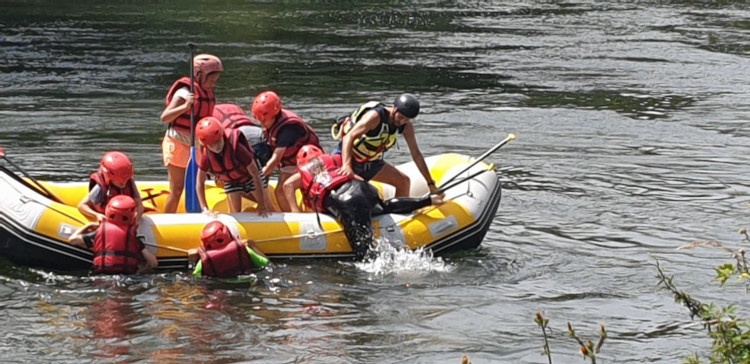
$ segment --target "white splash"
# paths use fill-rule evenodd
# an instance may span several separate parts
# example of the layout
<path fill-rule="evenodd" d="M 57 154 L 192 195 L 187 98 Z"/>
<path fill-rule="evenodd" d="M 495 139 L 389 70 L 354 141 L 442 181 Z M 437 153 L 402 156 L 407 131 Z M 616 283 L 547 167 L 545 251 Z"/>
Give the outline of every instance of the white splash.
<path fill-rule="evenodd" d="M 366 272 L 376 275 L 385 275 L 389 274 L 422 276 L 428 273 L 439 272 L 447 273 L 453 270 L 454 266 L 445 262 L 441 257 L 434 258 L 431 250 L 425 251 L 422 247 L 416 250 L 412 250 L 405 246 L 399 241 L 393 242 L 376 239 L 376 246 L 370 250 L 376 257 L 359 263 L 355 263 L 356 267 Z"/>

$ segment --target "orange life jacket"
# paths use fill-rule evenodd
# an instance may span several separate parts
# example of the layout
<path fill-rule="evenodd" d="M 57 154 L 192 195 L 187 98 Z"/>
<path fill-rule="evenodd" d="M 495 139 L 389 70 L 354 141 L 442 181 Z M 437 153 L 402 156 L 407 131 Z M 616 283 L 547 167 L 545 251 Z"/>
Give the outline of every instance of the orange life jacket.
<path fill-rule="evenodd" d="M 94 254 L 93 263 L 93 272 L 97 274 L 135 274 L 138 270 L 138 265 L 142 257 L 141 251 L 143 246 L 138 242 L 136 234 L 136 225 L 123 226 L 108 221 L 104 221 L 97 230 L 94 241 L 93 250 Z"/>
<path fill-rule="evenodd" d="M 310 144 L 314 145 L 322 149 L 317 135 L 313 129 L 296 114 L 283 108 L 275 121 L 269 130 L 264 129 L 268 142 L 272 149 L 276 148 L 278 144 L 277 140 L 279 132 L 284 126 L 291 125 L 300 125 L 305 131 L 305 135 L 297 140 L 295 144 L 286 148 L 281 160 L 281 166 L 291 166 L 296 165 L 296 157 L 297 153 L 302 146 Z"/>
<path fill-rule="evenodd" d="M 302 166 L 297 166 L 301 176 L 302 190 L 305 203 L 308 207 L 316 211 L 325 213 L 324 200 L 326 195 L 339 187 L 343 184 L 354 179 L 349 175 L 343 175 L 337 172 L 341 165 L 341 159 L 340 155 L 333 156 L 326 154 L 314 158 L 309 162 Z"/>
<path fill-rule="evenodd" d="M 111 198 L 120 195 L 126 195 L 135 199 L 137 192 L 133 190 L 133 179 L 129 180 L 124 188 L 120 188 L 111 183 L 108 186 L 105 182 L 105 177 L 98 171 L 91 174 L 89 180 L 89 192 L 97 184 L 106 195 L 106 198 L 102 204 L 97 204 L 92 201 L 93 206 L 96 211 L 100 213 L 104 213 L 107 204 Z"/>
<path fill-rule="evenodd" d="M 196 99 L 193 105 L 195 121 L 197 122 L 204 117 L 212 116 L 215 103 L 215 96 L 213 90 L 209 91 L 203 89 L 199 83 L 195 81 L 194 86 L 194 91 Z M 190 112 L 189 110 L 176 118 L 169 126 L 179 131 L 190 133 L 191 127 Z M 175 92 L 184 87 L 190 89 L 190 77 L 182 77 L 176 81 L 171 87 L 166 98 L 166 105 L 169 105 Z"/>
<path fill-rule="evenodd" d="M 202 274 L 207 276 L 223 278 L 231 278 L 241 274 L 249 273 L 254 268 L 254 266 L 244 244 L 237 239 L 220 248 L 208 250 L 202 247 L 199 251 L 202 267 Z"/>
<path fill-rule="evenodd" d="M 247 170 L 247 165 L 241 166 L 235 157 L 236 150 L 240 148 L 248 148 L 252 154 L 254 152 L 248 145 L 243 134 L 238 129 L 225 129 L 224 142 L 224 147 L 221 153 L 218 154 L 211 151 L 205 146 L 201 146 L 201 153 L 207 156 L 209 162 L 208 171 L 216 176 L 221 180 L 227 182 L 236 181 L 243 183 L 247 181 L 251 178 Z"/>
<path fill-rule="evenodd" d="M 224 128 L 237 128 L 241 126 L 260 126 L 251 120 L 240 106 L 233 104 L 215 104 L 213 112 L 213 116 L 219 120 Z"/>

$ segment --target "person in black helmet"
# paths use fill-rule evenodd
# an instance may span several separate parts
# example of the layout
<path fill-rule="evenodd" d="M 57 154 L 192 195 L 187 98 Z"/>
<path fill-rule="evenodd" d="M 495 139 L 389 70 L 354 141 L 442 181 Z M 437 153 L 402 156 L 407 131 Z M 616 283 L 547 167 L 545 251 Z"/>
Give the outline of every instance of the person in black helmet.
<path fill-rule="evenodd" d="M 333 139 L 342 139 L 334 154 L 342 154 L 342 166 L 338 172 L 345 175 L 356 175 L 367 181 L 372 180 L 390 184 L 396 188 L 395 197 L 408 196 L 411 184 L 410 178 L 391 164 L 383 161 L 383 153 L 394 145 L 398 134 L 402 134 L 405 139 L 413 160 L 427 183 L 431 194 L 436 194 L 438 190 L 418 146 L 412 121 L 418 114 L 420 110 L 420 104 L 414 95 L 406 93 L 397 97 L 392 108 L 381 103 L 372 101 L 360 106 L 354 113 L 334 124 L 332 131 Z"/>

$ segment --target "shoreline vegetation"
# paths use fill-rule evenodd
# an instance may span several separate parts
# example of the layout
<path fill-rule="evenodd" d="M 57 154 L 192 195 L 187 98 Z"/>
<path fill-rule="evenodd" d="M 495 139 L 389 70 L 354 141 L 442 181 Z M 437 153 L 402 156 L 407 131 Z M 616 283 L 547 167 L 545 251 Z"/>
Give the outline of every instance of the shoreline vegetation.
<path fill-rule="evenodd" d="M 703 364 L 702 356 L 707 356 L 708 363 L 750 363 L 750 321 L 737 315 L 739 310 L 735 305 L 719 306 L 713 303 L 703 303 L 678 288 L 672 276 L 667 276 L 657 258 L 655 262 L 659 289 L 673 294 L 676 303 L 684 305 L 688 309 L 691 319 L 699 318 L 706 332 L 713 341 L 709 355 L 692 354 L 685 358 L 684 364 Z M 692 249 L 699 246 L 718 248 L 730 254 L 732 261 L 715 267 L 716 276 L 713 281 L 718 281 L 721 289 L 733 278 L 735 284 L 745 284 L 745 293 L 750 293 L 750 272 L 745 248 L 732 249 L 718 242 L 697 240 L 679 247 L 678 249 Z M 578 335 L 570 322 L 567 322 L 568 336 L 574 338 L 584 359 L 588 358 L 592 364 L 596 364 L 596 357 L 608 335 L 602 323 L 597 344 L 590 340 L 585 341 Z M 549 364 L 553 363 L 549 342 L 550 332 L 549 327 L 549 318 L 544 316 L 541 312 L 537 312 L 534 321 L 541 330 L 543 339 L 542 355 L 546 356 Z M 743 237 L 742 242 L 748 244 L 750 240 L 747 230 L 743 228 L 738 231 Z M 464 355 L 460 364 L 471 364 L 468 355 Z"/>
<path fill-rule="evenodd" d="M 655 265 L 658 273 L 659 285 L 661 290 L 669 291 L 675 298 L 675 302 L 682 304 L 688 309 L 691 319 L 699 318 L 709 337 L 713 340 L 710 354 L 708 356 L 708 363 L 750 363 L 750 322 L 745 318 L 738 316 L 738 309 L 735 305 L 719 306 L 712 302 L 707 304 L 699 301 L 677 287 L 672 276 L 667 276 L 657 259 Z M 694 241 L 677 249 L 690 249 L 700 246 L 705 246 L 719 248 L 729 253 L 734 261 L 725 263 L 715 267 L 716 276 L 713 281 L 719 281 L 721 289 L 725 286 L 729 280 L 734 278 L 736 284 L 745 284 L 745 293 L 750 292 L 750 276 L 745 248 L 731 249 L 720 243 L 711 241 Z M 690 364 L 704 363 L 698 353 L 688 356 L 683 363 Z M 738 232 L 744 236 L 742 243 L 747 244 L 750 240 L 747 230 L 743 228 Z"/>

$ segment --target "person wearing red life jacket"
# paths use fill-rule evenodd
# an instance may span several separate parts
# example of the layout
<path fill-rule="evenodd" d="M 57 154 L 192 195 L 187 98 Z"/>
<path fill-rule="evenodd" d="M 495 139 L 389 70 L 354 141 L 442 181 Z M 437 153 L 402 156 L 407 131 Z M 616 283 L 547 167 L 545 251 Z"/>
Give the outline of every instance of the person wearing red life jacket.
<path fill-rule="evenodd" d="M 373 236 L 372 216 L 393 213 L 409 213 L 424 207 L 443 203 L 441 195 L 431 195 L 421 198 L 409 198 L 399 197 L 383 201 L 374 186 L 351 175 L 340 173 L 342 160 L 339 154 L 326 154 L 315 145 L 306 145 L 301 148 L 297 156 L 297 172 L 288 179 L 283 187 L 287 200 L 294 201 L 295 190 L 300 188 L 304 197 L 304 203 L 311 210 L 332 215 L 341 223 L 357 260 L 361 260 L 367 256 Z M 296 204 L 292 204 L 292 212 L 300 212 Z"/>
<path fill-rule="evenodd" d="M 219 120 L 225 129 L 237 129 L 241 131 L 250 146 L 253 150 L 259 171 L 260 171 L 270 158 L 272 153 L 271 149 L 266 140 L 263 128 L 249 117 L 239 105 L 226 103 L 216 104 L 214 108 L 213 117 Z M 261 173 L 261 177 L 266 195 L 266 201 L 269 201 L 268 208 L 274 208 L 267 190 L 269 178 Z M 242 197 L 257 202 L 252 194 L 243 194 Z M 217 179 L 217 184 L 220 185 L 221 181 Z"/>
<path fill-rule="evenodd" d="M 105 211 L 105 220 L 101 222 L 92 222 L 79 229 L 71 235 L 69 239 L 70 243 L 77 246 L 91 249 L 94 254 L 92 269 L 93 274 L 135 274 L 151 268 L 155 268 L 158 264 L 157 258 L 151 253 L 137 237 L 137 227 L 136 223 L 137 207 L 134 199 L 126 195 L 119 195 L 112 198 L 107 205 Z"/>
<path fill-rule="evenodd" d="M 189 261 L 195 265 L 193 275 L 199 277 L 204 276 L 222 278 L 232 278 L 239 275 L 251 273 L 263 268 L 269 264 L 269 260 L 257 247 L 251 240 L 241 241 L 238 237 L 234 236 L 226 225 L 219 221 L 212 221 L 204 226 L 201 236 L 202 248 L 198 249 L 191 249 L 188 253 Z"/>
<path fill-rule="evenodd" d="M 212 116 L 215 104 L 214 87 L 223 69 L 221 61 L 218 57 L 208 54 L 197 54 L 193 59 L 194 79 L 194 93 L 190 92 L 190 77 L 186 76 L 179 79 L 171 86 L 166 98 L 166 106 L 161 115 L 161 122 L 168 125 L 162 144 L 163 161 L 168 170 L 168 177 L 170 185 L 170 192 L 165 203 L 164 211 L 168 213 L 176 212 L 184 189 L 185 174 L 190 158 L 191 135 L 190 131 L 191 127 L 190 110 L 193 109 L 196 121 L 208 116 Z"/>
<path fill-rule="evenodd" d="M 333 138 L 342 140 L 334 154 L 342 154 L 342 164 L 341 173 L 349 175 L 356 174 L 366 181 L 373 180 L 389 184 L 395 187 L 397 197 L 408 196 L 411 185 L 410 178 L 391 164 L 383 160 L 383 154 L 396 143 L 397 135 L 403 135 L 409 149 L 412 159 L 425 180 L 431 193 L 438 191 L 416 141 L 415 130 L 412 120 L 417 117 L 420 109 L 420 103 L 414 95 L 406 93 L 396 98 L 392 107 L 388 107 L 381 103 L 372 101 L 361 106 L 347 118 L 340 118 L 344 122 L 334 124 L 332 130 Z"/>
<path fill-rule="evenodd" d="M 209 172 L 222 182 L 227 198 L 231 212 L 241 212 L 241 197 L 243 193 L 252 193 L 258 204 L 258 214 L 265 217 L 269 210 L 269 204 L 255 159 L 253 150 L 248 145 L 243 134 L 237 129 L 224 129 L 219 120 L 213 117 L 207 117 L 200 120 L 196 128 L 196 136 L 201 146 L 201 156 L 198 160 L 198 170 L 196 178 L 196 191 L 201 210 L 210 215 L 216 215 L 208 206 L 205 195 L 205 181 Z"/>
<path fill-rule="evenodd" d="M 132 162 L 126 154 L 118 151 L 112 151 L 105 154 L 102 158 L 98 171 L 92 173 L 89 179 L 89 193 L 78 203 L 78 210 L 86 217 L 100 222 L 104 220 L 105 216 L 105 208 L 112 198 L 119 195 L 127 195 L 134 199 L 137 207 L 137 214 L 136 221 L 139 221 L 144 212 L 144 208 L 136 185 L 133 178 L 134 174 Z"/>
<path fill-rule="evenodd" d="M 264 91 L 257 95 L 252 104 L 252 113 L 254 118 L 260 122 L 263 127 L 268 143 L 273 151 L 271 158 L 263 167 L 262 174 L 267 177 L 278 167 L 281 171 L 275 194 L 280 210 L 286 212 L 291 211 L 290 202 L 285 199 L 281 187 L 286 179 L 296 172 L 296 154 L 303 145 L 311 144 L 320 147 L 319 138 L 313 129 L 296 114 L 282 107 L 280 97 L 274 91 Z"/>
<path fill-rule="evenodd" d="M 253 150 L 260 169 L 267 163 L 271 156 L 272 152 L 266 140 L 263 128 L 250 118 L 239 105 L 226 103 L 215 105 L 213 116 L 221 122 L 222 126 L 226 129 L 237 129 L 241 131 L 245 137 L 249 145 Z M 268 179 L 267 176 L 261 176 L 264 180 L 264 185 L 267 186 Z"/>

